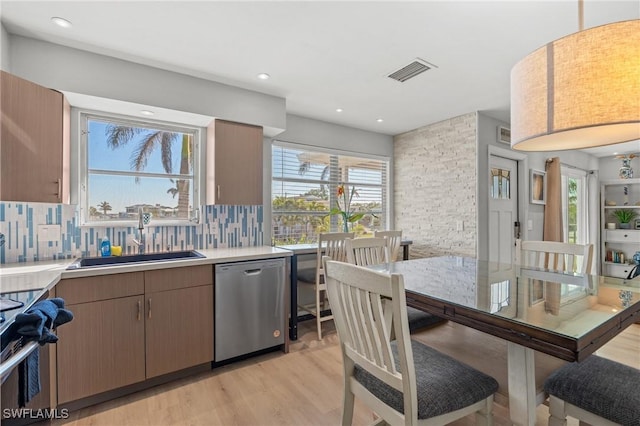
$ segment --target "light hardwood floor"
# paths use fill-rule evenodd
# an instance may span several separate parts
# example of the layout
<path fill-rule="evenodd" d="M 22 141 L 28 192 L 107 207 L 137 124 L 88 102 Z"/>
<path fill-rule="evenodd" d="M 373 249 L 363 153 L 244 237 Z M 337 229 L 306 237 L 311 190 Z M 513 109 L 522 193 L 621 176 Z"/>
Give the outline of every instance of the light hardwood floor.
<path fill-rule="evenodd" d="M 308 321 L 300 324 L 300 339 L 292 344 L 289 355 L 277 352 L 257 357 L 164 385 L 72 413 L 70 419 L 53 423 L 59 425 L 121 425 L 125 426 L 152 425 L 339 425 L 341 417 L 342 381 L 341 360 L 336 334 L 331 322 L 322 325 L 326 333 L 323 341 L 316 341 L 315 322 Z M 599 351 L 599 355 L 640 368 L 640 325 L 634 324 Z M 438 340 L 436 335 L 458 330 L 449 322 L 418 334 L 415 338 L 426 342 Z M 371 424 L 373 413 L 357 400 L 353 425 Z M 494 403 L 494 421 L 497 426 L 509 424 L 507 408 Z M 537 426 L 547 425 L 548 409 L 542 405 L 537 408 Z M 474 419 L 470 416 L 452 424 L 458 426 L 475 425 Z M 578 425 L 577 421 L 571 418 L 568 425 Z"/>

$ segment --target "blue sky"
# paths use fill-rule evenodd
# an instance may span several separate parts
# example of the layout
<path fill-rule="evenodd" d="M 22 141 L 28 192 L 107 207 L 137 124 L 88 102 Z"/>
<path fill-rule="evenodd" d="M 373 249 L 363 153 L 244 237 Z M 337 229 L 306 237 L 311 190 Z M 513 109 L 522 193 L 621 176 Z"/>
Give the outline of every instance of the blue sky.
<path fill-rule="evenodd" d="M 89 174 L 89 206 L 97 207 L 100 202 L 107 201 L 113 209 L 111 213 L 123 212 L 126 206 L 145 203 L 154 205 L 159 204 L 172 207 L 177 206 L 177 195 L 175 198 L 165 192 L 174 185 L 168 178 L 141 178 L 138 184 L 133 177 L 95 175 Z M 107 144 L 106 132 L 107 124 L 99 121 L 89 120 L 88 157 L 88 163 L 89 169 L 132 171 L 131 159 L 143 135 L 136 135 L 129 143 L 114 149 L 110 148 Z M 156 148 L 148 160 L 145 172 L 154 173 L 165 173 L 162 166 L 160 149 Z M 172 148 L 173 172 L 177 173 L 180 167 L 181 145 L 181 136 L 174 143 Z"/>

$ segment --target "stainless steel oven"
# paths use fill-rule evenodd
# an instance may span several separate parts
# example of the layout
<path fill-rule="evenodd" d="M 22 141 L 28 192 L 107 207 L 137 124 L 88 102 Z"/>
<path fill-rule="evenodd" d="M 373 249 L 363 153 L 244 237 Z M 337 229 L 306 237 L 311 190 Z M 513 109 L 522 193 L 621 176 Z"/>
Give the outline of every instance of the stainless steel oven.
<path fill-rule="evenodd" d="M 24 345 L 20 339 L 9 343 L 0 354 L 0 375 L 1 379 L 0 400 L 0 425 L 5 426 L 17 426 L 43 422 L 39 424 L 49 424 L 51 415 L 50 362 L 51 345 L 40 346 L 37 342 L 28 342 Z M 40 392 L 23 407 L 19 407 L 18 397 L 19 393 L 19 365 L 34 351 L 39 351 L 39 360 Z M 23 295 L 15 293 L 10 294 L 12 299 L 22 301 L 28 306 L 37 299 L 37 301 L 47 299 L 48 292 L 43 292 L 31 292 Z"/>

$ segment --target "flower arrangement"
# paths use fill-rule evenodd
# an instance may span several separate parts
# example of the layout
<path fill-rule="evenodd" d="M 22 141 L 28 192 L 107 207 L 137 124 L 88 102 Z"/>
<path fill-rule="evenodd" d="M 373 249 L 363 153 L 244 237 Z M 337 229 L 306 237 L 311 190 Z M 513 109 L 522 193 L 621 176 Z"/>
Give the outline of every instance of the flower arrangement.
<path fill-rule="evenodd" d="M 354 186 L 350 191 L 346 191 L 344 184 L 337 187 L 337 193 L 336 206 L 330 210 L 329 215 L 340 215 L 342 218 L 343 228 L 344 232 L 349 232 L 349 224 L 357 222 L 364 217 L 366 213 L 360 212 L 353 212 L 351 209 L 351 203 L 354 196 L 357 197 L 359 196 Z"/>

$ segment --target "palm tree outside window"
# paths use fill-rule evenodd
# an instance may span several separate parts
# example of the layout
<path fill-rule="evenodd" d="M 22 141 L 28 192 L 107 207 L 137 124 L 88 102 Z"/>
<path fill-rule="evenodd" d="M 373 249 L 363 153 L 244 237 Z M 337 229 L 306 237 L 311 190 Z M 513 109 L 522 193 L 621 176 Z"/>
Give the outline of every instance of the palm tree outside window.
<path fill-rule="evenodd" d="M 140 210 L 152 214 L 152 221 L 188 220 L 196 204 L 197 192 L 195 174 L 196 157 L 194 153 L 197 147 L 198 129 L 89 114 L 83 114 L 83 128 L 86 157 L 86 183 L 82 186 L 85 211 L 84 222 L 136 220 Z M 107 211 L 102 207 L 106 203 L 111 208 Z"/>

